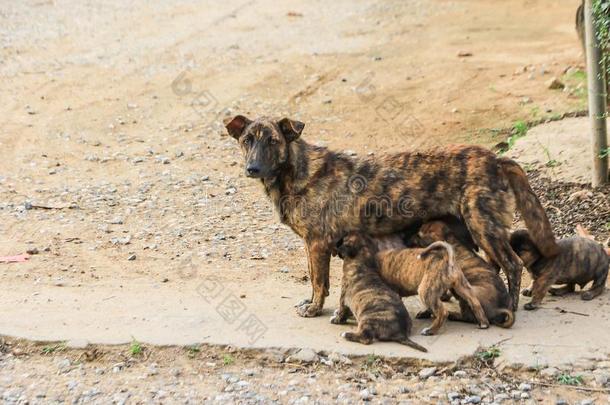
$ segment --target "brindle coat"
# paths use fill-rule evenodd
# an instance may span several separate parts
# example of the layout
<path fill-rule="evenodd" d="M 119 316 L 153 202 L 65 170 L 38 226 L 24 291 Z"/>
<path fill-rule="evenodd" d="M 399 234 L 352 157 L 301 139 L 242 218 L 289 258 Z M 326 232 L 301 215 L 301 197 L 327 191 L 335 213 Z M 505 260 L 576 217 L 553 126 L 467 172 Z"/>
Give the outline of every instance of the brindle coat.
<path fill-rule="evenodd" d="M 596 242 L 585 237 L 577 236 L 563 239 L 558 242 L 560 254 L 553 258 L 547 258 L 543 257 L 533 242 L 527 230 L 517 230 L 511 236 L 511 244 L 516 253 L 520 256 L 533 279 L 532 285 L 523 291 L 523 295 L 532 297 L 531 301 L 523 307 L 529 311 L 537 308 L 548 291 L 554 295 L 562 295 L 574 291 L 577 283 L 582 290 L 589 282 L 593 281 L 592 287 L 581 293 L 582 300 L 590 300 L 599 295 L 604 291 L 609 269 L 610 259 L 604 248 Z M 553 284 L 565 285 L 561 288 L 551 289 Z"/>
<path fill-rule="evenodd" d="M 408 312 L 399 295 L 383 282 L 378 272 L 378 266 L 376 258 L 370 244 L 363 244 L 361 237 L 354 233 L 348 235 L 337 243 L 336 252 L 344 261 L 341 291 L 339 307 L 331 319 L 331 323 L 343 324 L 352 313 L 358 324 L 357 332 L 346 332 L 341 335 L 346 339 L 364 344 L 371 344 L 374 340 L 385 341 L 395 341 L 424 352 L 428 350 L 409 339 L 412 325 Z"/>
<path fill-rule="evenodd" d="M 451 244 L 455 251 L 457 264 L 470 284 L 476 297 L 481 304 L 487 317 L 491 323 L 506 328 L 511 327 L 514 323 L 515 318 L 512 310 L 511 299 L 502 280 L 493 266 L 488 263 L 472 250 L 472 244 L 463 241 L 466 233 L 464 229 L 461 233 L 459 228 L 464 228 L 463 224 L 459 225 L 458 221 L 452 221 L 450 226 L 442 221 L 432 221 L 426 223 L 420 228 L 419 233 L 411 239 L 416 245 L 424 247 L 437 241 L 445 241 Z M 467 302 L 457 295 L 460 306 L 460 313 L 449 312 L 449 320 L 473 323 L 479 323 Z M 420 314 L 419 318 L 432 314 Z"/>
<path fill-rule="evenodd" d="M 453 248 L 448 243 L 440 241 L 431 244 L 423 249 L 412 248 L 384 250 L 376 253 L 379 264 L 379 272 L 383 281 L 404 297 L 417 294 L 425 308 L 430 314 L 434 316 L 434 320 L 430 327 L 424 328 L 420 333 L 424 335 L 432 335 L 437 334 L 449 315 L 441 299 L 446 291 L 451 290 L 471 307 L 478 320 L 479 327 L 484 330 L 490 326 L 479 301 L 476 297 L 471 286 L 455 261 Z M 361 234 L 362 244 L 367 244 L 368 237 Z M 374 242 L 368 241 L 369 246 Z"/>
<path fill-rule="evenodd" d="M 557 253 L 554 236 L 545 212 L 529 185 L 522 169 L 512 160 L 498 157 L 487 149 L 476 146 L 454 146 L 421 152 L 405 152 L 358 159 L 310 144 L 299 138 L 304 127 L 303 123 L 286 118 L 279 120 L 261 118 L 254 120 L 239 115 L 226 121 L 227 131 L 238 141 L 244 155 L 246 176 L 260 179 L 266 193 L 277 209 L 280 219 L 304 240 L 307 253 L 309 273 L 313 288 L 312 298 L 298 308 L 300 316 L 317 316 L 322 309 L 329 286 L 329 267 L 331 252 L 337 241 L 348 232 L 357 231 L 373 236 L 396 233 L 415 221 L 452 214 L 463 218 L 476 243 L 506 272 L 515 305 L 518 301 L 522 268 L 521 261 L 509 245 L 509 227 L 513 218 L 513 196 L 538 246 L 547 257 Z"/>

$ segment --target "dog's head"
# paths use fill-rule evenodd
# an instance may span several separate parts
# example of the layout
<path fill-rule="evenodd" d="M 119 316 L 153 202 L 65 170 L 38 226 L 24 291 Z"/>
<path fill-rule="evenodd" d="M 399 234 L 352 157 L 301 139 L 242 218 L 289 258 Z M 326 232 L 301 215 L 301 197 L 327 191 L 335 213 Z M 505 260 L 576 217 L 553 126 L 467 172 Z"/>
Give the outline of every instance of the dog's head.
<path fill-rule="evenodd" d="M 434 242 L 441 241 L 449 241 L 452 235 L 450 227 L 442 221 L 431 221 L 423 224 L 420 228 L 417 234 L 412 238 L 415 244 L 421 247 L 424 247 Z"/>
<path fill-rule="evenodd" d="M 528 231 L 523 228 L 512 233 L 510 239 L 510 244 L 512 248 L 521 259 L 526 267 L 530 267 L 542 257 L 542 255 L 534 243 Z"/>
<path fill-rule="evenodd" d="M 239 142 L 245 159 L 245 172 L 248 177 L 265 179 L 277 176 L 279 169 L 287 161 L 289 144 L 299 137 L 304 127 L 304 123 L 286 118 L 276 120 L 265 118 L 259 118 L 253 121 L 242 115 L 238 115 L 225 121 L 225 126 L 229 134 Z"/>
<path fill-rule="evenodd" d="M 357 232 L 350 232 L 337 242 L 335 248 L 337 255 L 342 259 L 346 259 L 355 258 L 360 255 L 369 256 L 374 253 L 373 251 L 375 246 L 372 240 L 364 234 Z"/>

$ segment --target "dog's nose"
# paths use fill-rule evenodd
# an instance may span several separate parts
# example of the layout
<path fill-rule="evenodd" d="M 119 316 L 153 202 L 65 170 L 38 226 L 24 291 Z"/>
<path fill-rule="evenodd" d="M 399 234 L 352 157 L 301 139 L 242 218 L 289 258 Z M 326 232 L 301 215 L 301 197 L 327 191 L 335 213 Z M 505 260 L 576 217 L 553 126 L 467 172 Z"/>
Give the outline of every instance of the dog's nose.
<path fill-rule="evenodd" d="M 249 177 L 256 177 L 260 172 L 260 168 L 256 165 L 248 165 L 246 168 L 246 172 Z"/>

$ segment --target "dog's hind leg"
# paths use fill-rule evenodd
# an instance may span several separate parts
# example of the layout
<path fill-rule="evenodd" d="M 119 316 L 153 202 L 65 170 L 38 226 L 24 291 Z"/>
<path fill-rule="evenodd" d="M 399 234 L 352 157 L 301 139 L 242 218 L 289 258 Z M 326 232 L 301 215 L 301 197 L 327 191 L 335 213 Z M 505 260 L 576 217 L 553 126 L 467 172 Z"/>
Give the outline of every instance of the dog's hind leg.
<path fill-rule="evenodd" d="M 434 315 L 434 319 L 430 327 L 422 328 L 421 335 L 436 335 L 445 322 L 448 316 L 448 312 L 441 300 L 439 295 L 435 292 L 423 289 L 423 282 L 418 291 L 419 297 L 423 305 Z"/>
<path fill-rule="evenodd" d="M 499 264 L 504 271 L 508 280 L 509 292 L 512 299 L 513 310 L 517 310 L 520 291 L 522 268 L 522 261 L 511 248 L 509 241 L 508 218 L 507 209 L 500 197 L 496 197 L 492 194 L 475 190 L 465 196 L 462 206 L 462 215 L 474 240 L 485 252 L 491 261 Z"/>
<path fill-rule="evenodd" d="M 368 331 L 363 330 L 359 327 L 357 332 L 344 332 L 340 335 L 346 339 L 346 340 L 363 344 L 368 345 L 372 343 L 373 339 Z"/>
<path fill-rule="evenodd" d="M 459 296 L 466 302 L 472 311 L 477 320 L 480 329 L 485 329 L 489 328 L 489 322 L 485 313 L 478 299 L 474 293 L 470 285 L 464 276 L 460 275 L 460 279 L 453 287 L 453 289 L 456 293 Z"/>
<path fill-rule="evenodd" d="M 529 310 L 533 310 L 537 308 L 542 301 L 548 290 L 554 283 L 555 279 L 553 275 L 546 273 L 537 278 L 534 282 L 534 285 L 532 291 L 532 298 L 530 302 L 524 305 L 524 309 Z"/>
<path fill-rule="evenodd" d="M 591 300 L 604 292 L 608 273 L 606 272 L 594 280 L 594 282 L 590 289 L 581 293 L 582 300 Z"/>

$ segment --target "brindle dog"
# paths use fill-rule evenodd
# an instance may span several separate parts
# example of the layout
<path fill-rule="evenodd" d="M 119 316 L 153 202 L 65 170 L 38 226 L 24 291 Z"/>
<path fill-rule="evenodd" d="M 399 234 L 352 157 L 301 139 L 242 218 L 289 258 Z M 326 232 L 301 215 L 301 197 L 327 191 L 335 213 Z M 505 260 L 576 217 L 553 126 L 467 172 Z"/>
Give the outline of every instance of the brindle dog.
<path fill-rule="evenodd" d="M 512 310 L 511 299 L 502 280 L 494 267 L 481 258 L 474 250 L 464 225 L 454 219 L 446 218 L 448 222 L 440 221 L 433 221 L 425 223 L 420 229 L 418 234 L 411 239 L 416 246 L 424 247 L 437 241 L 445 241 L 451 244 L 455 250 L 456 260 L 464 275 L 470 284 L 476 297 L 483 307 L 486 316 L 492 324 L 509 329 L 514 323 L 515 318 Z M 449 320 L 473 323 L 479 323 L 478 319 L 472 311 L 468 303 L 458 295 L 456 295 L 460 305 L 460 313 L 449 312 Z M 418 313 L 418 318 L 423 318 L 431 316 L 429 312 Z"/>
<path fill-rule="evenodd" d="M 523 291 L 523 295 L 532 297 L 531 301 L 523 307 L 527 310 L 532 310 L 537 308 L 548 291 L 553 295 L 562 295 L 575 291 L 575 285 L 578 284 L 582 290 L 589 282 L 593 281 L 591 288 L 581 293 L 581 299 L 590 300 L 599 295 L 604 291 L 609 269 L 610 259 L 604 248 L 596 242 L 585 237 L 577 236 L 563 239 L 557 242 L 561 251 L 559 255 L 551 259 L 543 257 L 526 230 L 517 230 L 511 236 L 511 243 L 516 253 L 520 256 L 533 279 L 532 285 Z M 563 284 L 561 288 L 550 288 L 555 284 Z"/>
<path fill-rule="evenodd" d="M 313 286 L 312 299 L 305 302 L 298 309 L 299 315 L 311 317 L 320 314 L 329 286 L 329 268 L 331 252 L 337 241 L 349 231 L 358 231 L 374 236 L 396 233 L 416 221 L 452 214 L 463 218 L 476 243 L 506 272 L 515 306 L 519 297 L 522 263 L 509 244 L 509 230 L 514 214 L 514 199 L 539 249 L 548 257 L 558 254 L 552 229 L 542 206 L 530 187 L 524 172 L 514 161 L 496 156 L 493 152 L 479 146 L 454 146 L 420 152 L 406 152 L 362 158 L 355 158 L 310 144 L 299 138 L 304 128 L 304 123 L 286 118 L 278 120 L 263 118 L 253 120 L 240 115 L 226 121 L 227 132 L 239 141 L 245 160 L 245 172 L 248 177 L 260 179 L 266 193 L 275 206 L 281 220 L 305 241 L 310 279 Z"/>
<path fill-rule="evenodd" d="M 448 243 L 440 241 L 431 244 L 423 249 L 411 248 L 376 251 L 376 256 L 379 263 L 379 272 L 383 281 L 395 290 L 402 297 L 418 295 L 427 312 L 434 316 L 434 320 L 430 327 L 426 327 L 421 331 L 422 335 L 436 335 L 448 317 L 448 312 L 441 300 L 447 290 L 453 291 L 460 299 L 467 303 L 476 315 L 480 329 L 485 329 L 489 327 L 489 323 L 484 311 L 471 286 L 455 261 L 453 248 Z M 364 235 L 360 235 L 359 245 L 374 246 L 374 242 Z"/>
<path fill-rule="evenodd" d="M 353 232 L 337 243 L 336 252 L 344 261 L 341 291 L 339 307 L 331 319 L 331 324 L 345 324 L 348 318 L 352 313 L 358 324 L 357 332 L 345 332 L 341 335 L 347 340 L 370 345 L 374 340 L 385 341 L 395 341 L 421 351 L 428 352 L 425 348 L 409 339 L 411 331 L 411 319 L 399 295 L 383 282 L 378 272 L 378 265 L 374 252 L 370 249 L 371 245 L 361 243 L 363 239 Z"/>

